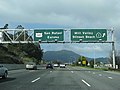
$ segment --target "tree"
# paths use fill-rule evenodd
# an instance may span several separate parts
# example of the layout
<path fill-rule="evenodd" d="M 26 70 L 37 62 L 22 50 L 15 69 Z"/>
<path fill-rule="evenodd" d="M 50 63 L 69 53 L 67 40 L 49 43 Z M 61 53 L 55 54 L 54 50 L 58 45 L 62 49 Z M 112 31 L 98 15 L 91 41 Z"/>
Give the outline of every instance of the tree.
<path fill-rule="evenodd" d="M 33 43 L 29 43 L 25 44 L 21 43 L 16 44 L 11 43 L 10 45 L 9 43 L 6 47 L 8 48 L 9 55 L 6 56 L 10 56 L 8 58 L 12 56 L 13 56 L 14 60 L 16 60 L 16 58 L 21 61 L 21 60 L 25 59 L 27 62 L 28 58 L 32 60 L 37 63 L 38 63 L 42 60 L 43 54 L 43 49 L 40 48 L 40 45 L 38 48 L 38 44 L 36 45 Z M 14 35 L 9 33 L 8 33 L 6 30 L 3 34 L 4 41 L 10 41 L 10 39 L 8 38 L 10 37 L 12 40 L 14 36 L 18 41 L 24 41 L 24 39 L 28 39 L 26 38 L 30 37 L 29 40 L 29 41 L 33 41 L 32 36 L 31 38 L 26 30 L 25 32 L 23 31 L 17 30 L 19 31 L 16 31 Z M 23 29 L 25 28 L 20 25 L 18 25 L 16 29 Z M 7 29 L 8 26 L 7 23 L 4 27 L 4 29 Z M 8 35 L 9 35 L 9 37 L 7 36 Z M 1 29 L 3 29 L 2 27 Z"/>
<path fill-rule="evenodd" d="M 89 63 L 88 62 L 84 56 L 80 56 L 77 61 L 76 64 L 78 65 L 85 66 Z"/>
<path fill-rule="evenodd" d="M 21 25 L 19 25 L 15 28 L 18 29 L 23 29 L 25 28 Z"/>
<path fill-rule="evenodd" d="M 5 24 L 4 27 L 0 28 L 1 29 L 8 29 L 8 24 Z"/>
<path fill-rule="evenodd" d="M 94 60 L 90 60 L 89 64 L 90 62 L 90 67 L 93 68 L 94 68 Z"/>

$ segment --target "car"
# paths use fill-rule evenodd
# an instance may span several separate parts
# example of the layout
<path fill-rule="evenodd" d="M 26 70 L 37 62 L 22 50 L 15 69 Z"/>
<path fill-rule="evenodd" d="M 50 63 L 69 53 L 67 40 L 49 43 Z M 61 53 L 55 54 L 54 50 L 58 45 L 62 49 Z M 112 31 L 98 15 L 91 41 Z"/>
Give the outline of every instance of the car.
<path fill-rule="evenodd" d="M 2 65 L 0 65 L 0 77 L 4 78 L 3 79 L 7 78 L 8 74 L 8 69 Z"/>
<path fill-rule="evenodd" d="M 34 62 L 30 62 L 26 64 L 26 70 L 37 70 L 37 66 Z"/>
<path fill-rule="evenodd" d="M 59 67 L 59 65 L 57 64 L 52 65 L 55 67 Z"/>
<path fill-rule="evenodd" d="M 49 64 L 46 65 L 46 69 L 51 68 L 49 69 L 53 69 L 53 65 L 49 63 Z"/>
<path fill-rule="evenodd" d="M 60 64 L 60 68 L 65 68 L 65 64 Z"/>

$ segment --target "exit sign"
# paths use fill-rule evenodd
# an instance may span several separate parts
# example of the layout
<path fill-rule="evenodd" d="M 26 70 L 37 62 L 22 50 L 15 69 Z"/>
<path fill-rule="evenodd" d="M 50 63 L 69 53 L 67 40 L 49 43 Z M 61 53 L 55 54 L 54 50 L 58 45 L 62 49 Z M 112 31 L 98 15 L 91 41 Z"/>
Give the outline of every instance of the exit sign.
<path fill-rule="evenodd" d="M 71 29 L 71 41 L 106 41 L 107 39 L 107 30 L 105 29 Z"/>

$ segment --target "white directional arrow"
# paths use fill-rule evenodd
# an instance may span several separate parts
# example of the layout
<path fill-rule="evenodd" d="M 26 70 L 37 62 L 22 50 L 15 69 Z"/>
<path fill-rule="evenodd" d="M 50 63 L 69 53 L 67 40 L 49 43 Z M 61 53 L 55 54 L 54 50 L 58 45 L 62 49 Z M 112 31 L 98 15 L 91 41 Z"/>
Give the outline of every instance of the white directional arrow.
<path fill-rule="evenodd" d="M 105 37 L 105 33 L 104 32 L 102 37 Z"/>

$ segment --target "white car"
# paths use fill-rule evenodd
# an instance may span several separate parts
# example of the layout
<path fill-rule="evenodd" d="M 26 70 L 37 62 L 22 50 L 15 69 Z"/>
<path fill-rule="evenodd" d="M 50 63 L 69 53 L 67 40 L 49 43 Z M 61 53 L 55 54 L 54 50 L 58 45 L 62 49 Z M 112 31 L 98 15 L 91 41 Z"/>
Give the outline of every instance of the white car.
<path fill-rule="evenodd" d="M 33 62 L 28 62 L 30 63 L 26 64 L 26 70 L 32 69 L 33 70 L 37 70 L 37 65 Z"/>
<path fill-rule="evenodd" d="M 0 65 L 0 77 L 4 78 L 3 79 L 7 78 L 8 74 L 8 69 L 2 65 Z"/>
<path fill-rule="evenodd" d="M 60 68 L 65 68 L 65 64 L 60 64 Z"/>
<path fill-rule="evenodd" d="M 59 65 L 57 64 L 52 65 L 55 67 L 59 67 Z"/>

